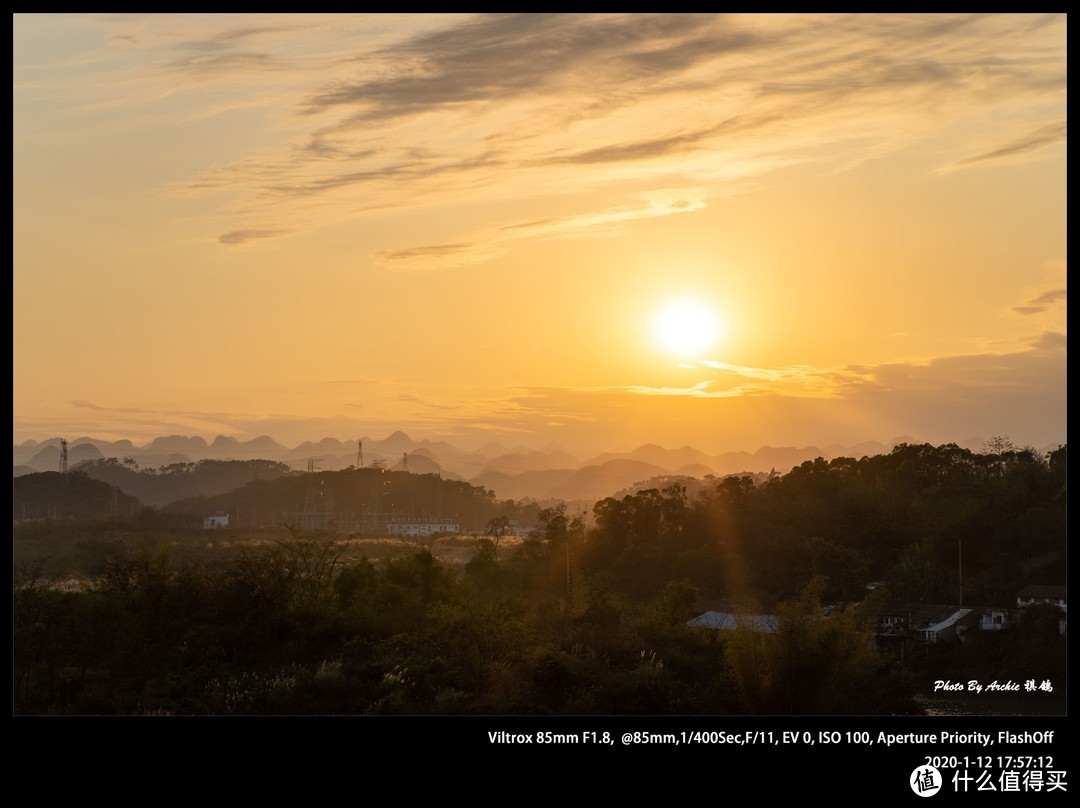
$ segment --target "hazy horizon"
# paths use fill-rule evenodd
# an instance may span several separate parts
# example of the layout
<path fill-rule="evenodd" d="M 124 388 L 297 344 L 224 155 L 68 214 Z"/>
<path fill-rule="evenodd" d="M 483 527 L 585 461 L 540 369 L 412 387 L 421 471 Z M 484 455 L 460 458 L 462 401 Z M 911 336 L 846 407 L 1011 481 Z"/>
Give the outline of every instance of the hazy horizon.
<path fill-rule="evenodd" d="M 676 453 L 684 449 L 691 449 L 709 456 L 732 454 L 754 454 L 763 450 L 802 450 L 813 448 L 824 450 L 850 450 L 875 445 L 880 446 L 882 453 L 888 453 L 892 447 L 901 443 L 942 445 L 953 444 L 977 452 L 988 451 L 992 439 L 1003 439 L 1016 448 L 1054 449 L 1066 443 L 1035 444 L 1018 442 L 1006 435 L 984 436 L 974 435 L 938 443 L 920 440 L 917 436 L 898 435 L 886 440 L 870 439 L 851 444 L 831 443 L 780 444 L 766 443 L 755 446 L 727 447 L 715 449 L 689 444 L 677 446 L 648 442 L 597 447 L 582 445 L 564 445 L 556 441 L 539 444 L 523 441 L 502 441 L 490 439 L 480 443 L 458 442 L 439 436 L 412 435 L 401 429 L 382 435 L 364 435 L 358 438 L 343 438 L 326 435 L 317 440 L 308 439 L 295 443 L 281 441 L 271 434 L 248 438 L 226 435 L 160 435 L 142 443 L 125 438 L 104 438 L 92 435 L 83 435 L 73 438 L 57 436 L 41 439 L 31 438 L 12 445 L 16 450 L 31 444 L 33 448 L 56 445 L 63 439 L 73 448 L 84 443 L 105 444 L 129 443 L 138 451 L 152 450 L 156 442 L 173 439 L 188 440 L 201 439 L 209 450 L 218 438 L 234 441 L 241 447 L 267 437 L 290 454 L 307 445 L 315 446 L 327 441 L 339 442 L 342 450 L 356 451 L 359 441 L 371 449 L 402 436 L 418 446 L 444 444 L 461 451 L 479 454 L 497 451 L 509 453 L 524 451 L 532 453 L 564 453 L 582 463 L 601 455 L 616 454 L 629 454 L 652 447 L 667 452 Z"/>
<path fill-rule="evenodd" d="M 1066 443 L 1067 293 L 1067 17 L 1063 14 L 475 15 L 455 14 L 14 14 L 13 24 L 13 443 L 66 436 L 147 443 L 159 435 L 271 437 L 284 445 L 393 433 L 474 448 L 489 442 L 594 453 L 651 443 L 715 453 L 769 446 L 845 446 L 906 436 L 934 445 L 997 436 L 1040 447 Z"/>

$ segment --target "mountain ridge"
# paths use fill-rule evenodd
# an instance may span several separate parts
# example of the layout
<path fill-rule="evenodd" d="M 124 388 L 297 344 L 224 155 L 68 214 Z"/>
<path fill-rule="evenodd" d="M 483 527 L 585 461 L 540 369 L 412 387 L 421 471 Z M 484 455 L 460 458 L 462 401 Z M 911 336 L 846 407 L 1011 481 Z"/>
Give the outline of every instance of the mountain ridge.
<path fill-rule="evenodd" d="M 112 441 L 83 436 L 69 443 L 69 461 L 79 446 L 92 446 L 79 452 L 80 459 L 99 456 L 133 459 L 143 466 L 162 457 L 176 463 L 181 455 L 187 463 L 208 459 L 260 459 L 285 461 L 299 470 L 305 468 L 307 461 L 322 453 L 320 465 L 328 470 L 356 465 L 359 453 L 365 466 L 375 459 L 395 463 L 406 453 L 424 449 L 429 457 L 450 468 L 455 465 L 474 466 L 474 475 L 489 467 L 509 472 L 578 469 L 619 459 L 634 460 L 660 466 L 671 471 L 690 465 L 703 465 L 718 473 L 730 473 L 734 469 L 770 471 L 766 468 L 749 468 L 774 463 L 791 467 L 815 457 L 863 456 L 891 451 L 896 444 L 921 442 L 906 435 L 887 442 L 866 441 L 847 447 L 835 443 L 824 446 L 762 446 L 754 451 L 738 450 L 710 454 L 688 444 L 672 450 L 651 442 L 630 451 L 608 451 L 582 458 L 554 442 L 539 450 L 520 446 L 509 448 L 494 441 L 476 450 L 464 449 L 444 441 L 415 440 L 399 429 L 381 440 L 365 437 L 357 441 L 327 437 L 289 447 L 266 435 L 246 440 L 219 434 L 209 442 L 201 436 L 159 436 L 139 446 L 127 439 Z M 13 465 L 28 465 L 39 470 L 55 470 L 61 438 L 39 441 L 29 440 L 13 445 Z M 975 436 L 958 442 L 961 447 L 981 451 L 986 441 Z M 468 476 L 468 468 L 453 470 L 462 476 Z M 40 457 L 50 467 L 38 468 L 43 463 L 34 459 Z M 45 451 L 52 446 L 56 452 Z"/>
<path fill-rule="evenodd" d="M 605 496 L 648 479 L 675 475 L 704 479 L 739 474 L 786 473 L 799 464 L 819 458 L 860 457 L 890 452 L 896 444 L 918 442 L 906 435 L 886 443 L 864 441 L 848 448 L 838 444 L 801 446 L 763 446 L 752 452 L 742 450 L 710 454 L 688 445 L 671 450 L 651 442 L 629 451 L 603 453 L 582 460 L 553 442 L 548 451 L 506 447 L 494 441 L 481 448 L 488 452 L 463 449 L 445 441 L 415 440 L 399 429 L 383 440 L 367 437 L 351 441 L 328 437 L 316 442 L 306 441 L 290 449 L 266 434 L 246 441 L 218 434 L 211 442 L 199 436 L 160 436 L 138 447 L 130 440 L 109 441 L 82 437 L 68 444 L 68 468 L 75 469 L 81 463 L 110 457 L 138 469 L 164 469 L 173 465 L 212 460 L 261 460 L 282 462 L 296 471 L 305 471 L 312 460 L 318 470 L 335 471 L 361 465 L 432 474 L 485 487 L 503 499 L 574 499 Z M 60 437 L 41 442 L 27 441 L 13 447 L 13 476 L 60 469 Z M 973 436 L 957 444 L 964 448 L 981 452 L 986 442 Z"/>

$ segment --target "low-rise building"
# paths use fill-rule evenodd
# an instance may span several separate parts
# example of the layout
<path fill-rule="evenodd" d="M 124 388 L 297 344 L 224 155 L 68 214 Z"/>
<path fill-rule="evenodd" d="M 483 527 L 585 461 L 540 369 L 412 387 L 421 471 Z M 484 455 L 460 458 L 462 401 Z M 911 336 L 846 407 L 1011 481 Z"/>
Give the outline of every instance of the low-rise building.
<path fill-rule="evenodd" d="M 203 524 L 203 529 L 214 529 L 227 528 L 229 525 L 229 514 L 220 512 L 204 517 Z"/>
<path fill-rule="evenodd" d="M 1067 611 L 1067 592 L 1065 586 L 1030 585 L 1020 590 L 1017 594 L 1017 608 L 1022 608 L 1035 603 L 1051 604 Z"/>
<path fill-rule="evenodd" d="M 390 535 L 406 537 L 424 537 L 441 533 L 460 533 L 460 524 L 454 519 L 434 519 L 430 518 L 410 519 L 402 519 L 393 519 L 387 523 L 387 531 Z"/>
<path fill-rule="evenodd" d="M 988 608 L 983 610 L 980 619 L 979 627 L 981 630 L 992 631 L 1002 630 L 1011 623 L 1008 609 L 998 608 Z"/>

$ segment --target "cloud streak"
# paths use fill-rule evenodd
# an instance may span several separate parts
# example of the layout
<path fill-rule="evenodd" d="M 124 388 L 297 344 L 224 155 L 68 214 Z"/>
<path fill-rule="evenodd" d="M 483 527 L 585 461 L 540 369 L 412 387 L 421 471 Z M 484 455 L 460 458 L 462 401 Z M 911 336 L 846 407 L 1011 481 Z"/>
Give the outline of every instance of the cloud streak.
<path fill-rule="evenodd" d="M 1014 307 L 1013 311 L 1023 315 L 1030 315 L 1042 313 L 1048 310 L 1059 302 L 1064 302 L 1067 298 L 1067 290 L 1063 288 L 1047 291 L 1037 296 L 1024 305 Z"/>
<path fill-rule="evenodd" d="M 711 439 L 729 447 L 804 441 L 808 432 L 824 442 L 861 440 L 866 434 L 919 436 L 918 440 L 959 440 L 958 436 L 1009 433 L 1038 444 L 1061 440 L 1057 425 L 1065 422 L 1066 335 L 1048 331 L 1028 341 L 1024 350 L 1001 354 L 943 356 L 924 361 L 830 368 L 752 368 L 724 365 L 710 369 L 716 374 L 684 387 L 528 388 L 514 399 L 522 408 L 514 417 L 522 424 L 537 425 L 559 418 L 569 425 L 564 434 L 583 440 L 613 439 L 625 434 L 626 424 L 646 423 L 651 441 L 681 440 L 682 425 L 693 423 L 702 440 Z"/>
<path fill-rule="evenodd" d="M 959 169 L 982 163 L 1026 155 L 1065 141 L 1067 137 L 1067 124 L 1064 120 L 1038 128 L 989 151 L 957 161 L 947 168 L 952 169 Z"/>
<path fill-rule="evenodd" d="M 475 233 L 469 241 L 454 244 L 432 245 L 380 252 L 376 258 L 389 266 L 401 266 L 413 269 L 445 269 L 488 260 L 509 251 L 511 242 L 528 239 L 542 240 L 581 237 L 587 235 L 598 237 L 613 237 L 622 232 L 625 226 L 637 220 L 690 212 L 706 208 L 700 189 L 664 189 L 632 204 L 575 216 L 507 224 L 491 230 Z"/>
<path fill-rule="evenodd" d="M 977 398 L 981 392 L 1026 388 L 1036 381 L 1041 385 L 1052 384 L 1047 368 L 1060 366 L 1065 360 L 1066 335 L 1055 332 L 1045 332 L 1029 341 L 1025 350 L 1013 353 L 939 357 L 925 361 L 871 365 L 847 365 L 835 367 L 800 366 L 777 368 L 756 368 L 705 360 L 698 362 L 697 367 L 708 374 L 707 378 L 685 387 L 626 386 L 588 389 L 596 392 L 614 391 L 651 396 L 683 396 L 703 398 L 724 398 L 770 396 L 824 399 L 841 399 L 873 392 L 894 394 L 915 391 L 936 391 L 945 398 L 967 390 L 965 397 Z M 1057 299 L 1057 293 L 1048 293 L 1042 298 Z"/>
<path fill-rule="evenodd" d="M 249 229 L 247 230 L 237 230 L 224 233 L 217 238 L 219 242 L 226 245 L 238 245 L 257 240 L 282 237 L 290 232 L 285 230 Z"/>

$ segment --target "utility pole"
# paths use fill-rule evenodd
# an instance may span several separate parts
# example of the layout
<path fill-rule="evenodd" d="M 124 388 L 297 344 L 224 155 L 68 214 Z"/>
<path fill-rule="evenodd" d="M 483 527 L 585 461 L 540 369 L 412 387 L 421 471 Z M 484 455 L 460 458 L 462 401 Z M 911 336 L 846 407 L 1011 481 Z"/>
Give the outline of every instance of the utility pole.
<path fill-rule="evenodd" d="M 963 603 L 962 572 L 962 539 L 958 539 L 958 568 L 959 590 L 959 605 L 962 609 Z"/>
<path fill-rule="evenodd" d="M 409 518 L 411 519 L 415 518 L 415 481 L 410 477 L 407 482 L 409 488 L 410 498 L 410 503 Z M 403 455 L 404 469 L 406 474 L 408 474 L 408 466 L 407 451 Z"/>

